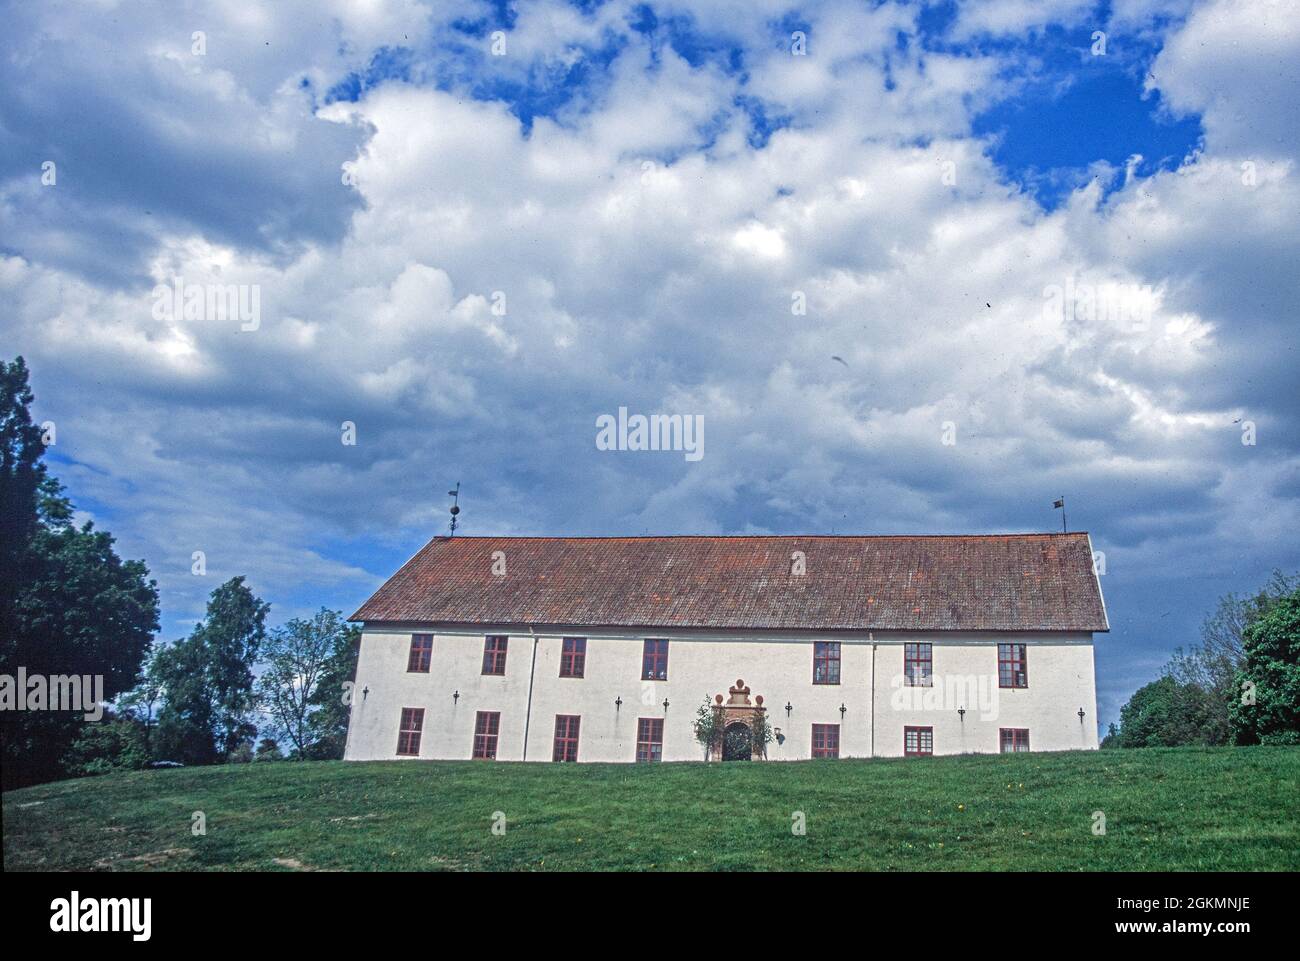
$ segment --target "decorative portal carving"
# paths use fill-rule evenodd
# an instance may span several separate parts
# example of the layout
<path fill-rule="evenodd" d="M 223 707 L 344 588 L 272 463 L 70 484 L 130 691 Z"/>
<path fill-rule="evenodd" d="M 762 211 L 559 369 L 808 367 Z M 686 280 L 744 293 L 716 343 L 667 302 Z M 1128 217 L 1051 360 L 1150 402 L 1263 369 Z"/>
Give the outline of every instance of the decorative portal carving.
<path fill-rule="evenodd" d="M 765 755 L 765 747 L 760 743 L 756 745 L 752 734 L 757 723 L 766 728 L 766 711 L 763 695 L 750 696 L 751 692 L 742 679 L 737 679 L 735 685 L 729 688 L 728 696 L 725 700 L 722 694 L 715 695 L 713 711 L 720 723 L 715 724 L 716 740 L 710 747 L 710 756 L 727 760 L 743 760 L 762 759 Z"/>

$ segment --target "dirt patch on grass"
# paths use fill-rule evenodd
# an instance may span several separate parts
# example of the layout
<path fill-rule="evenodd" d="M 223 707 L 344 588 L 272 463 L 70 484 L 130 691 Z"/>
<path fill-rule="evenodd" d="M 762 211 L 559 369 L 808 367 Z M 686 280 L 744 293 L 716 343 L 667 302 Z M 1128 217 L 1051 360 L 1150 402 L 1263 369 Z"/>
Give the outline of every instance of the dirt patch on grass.
<path fill-rule="evenodd" d="M 434 855 L 429 858 L 429 862 L 439 870 L 460 871 L 466 871 L 470 869 L 466 862 L 462 860 L 438 855 Z"/>
<path fill-rule="evenodd" d="M 193 854 L 193 850 L 189 848 L 169 848 L 130 857 L 102 858 L 95 861 L 93 866 L 98 870 L 114 870 L 126 865 L 140 865 L 148 867 L 155 867 L 176 859 L 187 858 Z"/>
<path fill-rule="evenodd" d="M 304 872 L 337 872 L 338 869 L 330 869 L 317 867 L 306 864 L 295 858 L 272 858 L 273 863 L 279 866 L 290 870 Z"/>

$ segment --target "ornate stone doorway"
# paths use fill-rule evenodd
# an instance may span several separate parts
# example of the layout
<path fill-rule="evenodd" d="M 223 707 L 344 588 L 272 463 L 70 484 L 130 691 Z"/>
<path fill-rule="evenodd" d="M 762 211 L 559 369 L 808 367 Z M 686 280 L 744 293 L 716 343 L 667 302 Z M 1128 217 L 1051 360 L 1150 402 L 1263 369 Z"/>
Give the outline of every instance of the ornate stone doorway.
<path fill-rule="evenodd" d="M 753 756 L 752 743 L 752 731 L 748 724 L 737 721 L 727 725 L 724 731 L 722 761 L 751 761 Z"/>
<path fill-rule="evenodd" d="M 726 701 L 721 693 L 715 696 L 713 710 L 718 723 L 714 729 L 720 732 L 718 739 L 710 748 L 710 756 L 724 761 L 761 759 L 766 755 L 763 744 L 755 744 L 754 732 L 757 727 L 766 728 L 766 710 L 763 706 L 763 698 L 760 694 L 750 700 L 750 690 L 744 683 L 743 679 L 738 679 L 730 689 Z"/>

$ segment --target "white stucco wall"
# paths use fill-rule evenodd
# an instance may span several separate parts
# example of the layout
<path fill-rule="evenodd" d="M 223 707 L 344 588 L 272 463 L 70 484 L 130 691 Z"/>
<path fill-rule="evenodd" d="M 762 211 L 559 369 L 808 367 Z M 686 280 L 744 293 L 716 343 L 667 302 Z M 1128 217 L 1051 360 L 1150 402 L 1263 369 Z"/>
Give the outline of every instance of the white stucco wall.
<path fill-rule="evenodd" d="M 346 755 L 348 759 L 395 759 L 401 708 L 425 708 L 420 758 L 461 760 L 471 756 L 476 711 L 501 712 L 497 759 L 550 761 L 556 714 L 581 716 L 579 761 L 633 761 L 638 717 L 665 718 L 663 760 L 701 760 L 702 753 L 691 728 L 698 706 L 742 678 L 754 695 L 763 695 L 772 725 L 785 737 L 769 747 L 770 760 L 791 760 L 811 757 L 811 725 L 817 723 L 840 724 L 840 757 L 901 756 L 904 726 L 932 726 L 935 754 L 999 752 L 999 727 L 1026 728 L 1035 752 L 1098 747 L 1092 635 L 1085 633 L 1028 634 L 874 633 L 875 675 L 873 699 L 873 642 L 866 633 L 642 633 L 565 631 L 538 635 L 526 758 L 524 744 L 534 640 L 527 632 L 506 628 L 470 631 L 445 627 L 405 625 L 364 628 Z M 1016 690 L 997 687 L 997 643 L 1026 643 L 1029 688 Z M 922 640 L 933 644 L 933 688 L 903 688 L 903 643 Z M 837 686 L 812 683 L 814 640 L 838 640 L 841 644 L 841 681 Z M 648 636 L 670 639 L 668 681 L 641 681 L 642 641 Z M 567 634 L 587 637 L 585 678 L 559 678 L 562 637 Z M 510 636 L 505 676 L 481 675 L 485 634 Z M 411 633 L 435 634 L 429 673 L 407 673 Z"/>

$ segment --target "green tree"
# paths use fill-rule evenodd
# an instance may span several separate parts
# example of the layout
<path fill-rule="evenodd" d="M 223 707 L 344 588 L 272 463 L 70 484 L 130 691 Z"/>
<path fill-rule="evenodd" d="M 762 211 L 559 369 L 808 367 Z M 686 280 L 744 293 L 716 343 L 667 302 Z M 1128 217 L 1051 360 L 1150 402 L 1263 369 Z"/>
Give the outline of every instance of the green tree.
<path fill-rule="evenodd" d="M 254 760 L 263 762 L 283 759 L 283 755 L 276 740 L 268 737 L 263 737 L 258 743 L 254 755 Z"/>
<path fill-rule="evenodd" d="M 774 740 L 774 734 L 765 711 L 754 713 L 751 722 L 751 742 L 753 752 L 766 760 L 768 745 Z"/>
<path fill-rule="evenodd" d="M 1164 677 L 1139 690 L 1122 711 L 1119 729 L 1112 728 L 1103 742 L 1104 747 L 1172 746 L 1186 744 L 1222 745 L 1235 742 L 1239 724 L 1233 720 L 1241 694 L 1241 674 L 1246 668 L 1248 634 L 1254 624 L 1267 616 L 1285 599 L 1300 591 L 1300 575 L 1286 575 L 1276 569 L 1259 591 L 1244 596 L 1232 593 L 1221 596 L 1214 611 L 1203 621 L 1200 643 L 1186 650 L 1179 648 L 1164 669 Z M 1246 726 L 1241 736 L 1252 737 Z"/>
<path fill-rule="evenodd" d="M 1118 731 L 1108 735 L 1109 746 L 1129 748 L 1188 745 L 1204 743 L 1203 718 L 1196 714 L 1194 709 L 1201 692 L 1192 685 L 1181 684 L 1172 677 L 1166 675 L 1138 689 L 1121 710 Z"/>
<path fill-rule="evenodd" d="M 311 620 L 295 619 L 270 632 L 263 647 L 264 665 L 256 686 L 259 704 L 289 741 L 296 756 L 307 757 L 317 735 L 311 723 L 312 714 L 322 709 L 321 700 L 336 699 L 341 703 L 344 691 L 341 683 L 324 698 L 319 697 L 322 681 L 333 681 L 326 676 L 342 652 L 351 653 L 357 630 L 346 623 L 341 613 L 322 608 Z"/>
<path fill-rule="evenodd" d="M 1244 635 L 1251 624 L 1268 613 L 1280 600 L 1300 588 L 1300 575 L 1286 575 L 1276 569 L 1265 584 L 1253 594 L 1243 596 L 1231 592 L 1221 597 L 1213 613 L 1202 624 L 1200 644 L 1186 650 L 1178 649 L 1165 670 L 1179 683 L 1193 686 L 1186 694 L 1185 708 L 1194 713 L 1203 732 L 1203 743 L 1211 745 L 1229 744 L 1233 737 L 1233 727 L 1229 717 L 1231 706 L 1238 697 L 1237 675 L 1245 665 Z"/>
<path fill-rule="evenodd" d="M 164 681 L 161 665 L 164 658 L 165 646 L 155 644 L 146 659 L 140 680 L 136 687 L 119 698 L 119 706 L 138 720 L 143 729 L 145 749 L 152 759 L 154 755 L 153 734 L 155 709 L 161 702 L 164 689 Z"/>
<path fill-rule="evenodd" d="M 233 749 L 228 753 L 224 759 L 224 763 L 251 763 L 254 759 L 254 747 L 251 739 L 244 739 L 237 743 Z"/>
<path fill-rule="evenodd" d="M 161 702 L 156 729 L 151 741 L 153 755 L 156 759 L 180 762 L 189 765 L 204 765 L 216 763 L 220 755 L 217 748 L 212 697 L 208 686 L 206 653 L 197 631 L 191 636 L 159 649 L 152 664 L 161 687 Z"/>
<path fill-rule="evenodd" d="M 40 460 L 43 449 L 40 430 L 32 425 L 29 408 L 33 400 L 26 367 L 21 358 L 12 363 L 0 362 L 0 673 L 15 675 L 21 666 L 30 674 L 102 676 L 104 700 L 111 700 L 134 686 L 158 620 L 158 592 L 143 562 L 120 560 L 111 535 L 88 522 L 79 528 L 71 524 L 72 506 Z M 0 764 L 5 788 L 57 778 L 64 773 L 63 757 L 87 723 L 80 712 L 0 712 Z"/>
<path fill-rule="evenodd" d="M 159 714 L 156 751 L 160 757 L 189 764 L 210 764 L 243 752 L 257 732 L 251 716 L 255 705 L 253 668 L 265 635 L 264 622 L 270 607 L 253 594 L 240 575 L 215 588 L 209 598 L 206 615 L 189 636 L 159 651 L 157 668 L 162 689 L 162 704 Z"/>
<path fill-rule="evenodd" d="M 213 705 L 220 749 L 226 754 L 254 737 L 257 728 L 250 722 L 255 703 L 253 667 L 258 660 L 261 644 L 265 637 L 265 618 L 271 607 L 255 596 L 240 577 L 233 578 L 213 591 L 208 604 L 207 617 L 202 629 L 202 641 L 208 655 L 208 674 L 214 701 Z"/>
<path fill-rule="evenodd" d="M 312 710 L 308 717 L 309 745 L 306 754 L 311 760 L 341 759 L 344 755 L 356 674 L 361 634 L 359 626 L 344 624 L 333 635 L 333 648 L 319 675 L 316 688 L 310 699 Z"/>
<path fill-rule="evenodd" d="M 698 707 L 693 725 L 696 741 L 702 745 L 705 761 L 709 760 L 715 751 L 721 754 L 725 727 L 723 712 L 706 696 L 702 704 Z"/>
<path fill-rule="evenodd" d="M 23 358 L 19 357 L 11 363 L 0 360 L 0 639 L 10 638 L 14 629 L 14 606 L 22 581 L 21 573 L 28 547 L 39 526 L 40 491 L 47 471 L 41 460 L 44 449 L 41 429 L 32 423 L 29 406 L 35 401 L 28 382 L 28 371 Z"/>
<path fill-rule="evenodd" d="M 1300 744 L 1300 589 L 1276 602 L 1267 613 L 1256 619 L 1245 629 L 1243 637 L 1244 665 L 1235 678 L 1237 696 L 1232 701 L 1230 717 L 1235 742 L 1239 744 Z"/>

